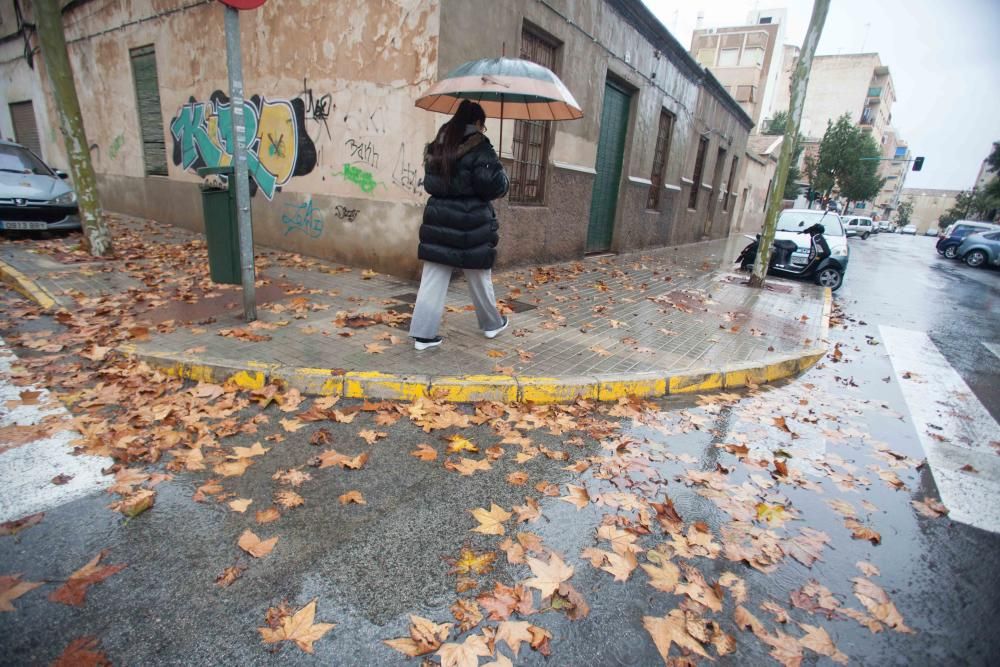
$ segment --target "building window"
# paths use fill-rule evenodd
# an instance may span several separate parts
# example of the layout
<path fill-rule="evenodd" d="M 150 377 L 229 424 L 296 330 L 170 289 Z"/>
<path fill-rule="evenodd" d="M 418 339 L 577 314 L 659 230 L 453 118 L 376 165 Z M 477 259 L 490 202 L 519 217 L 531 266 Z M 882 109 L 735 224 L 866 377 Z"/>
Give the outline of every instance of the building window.
<path fill-rule="evenodd" d="M 138 116 L 143 152 L 145 175 L 167 176 L 167 158 L 154 47 L 150 45 L 130 50 L 138 110 Z"/>
<path fill-rule="evenodd" d="M 674 117 L 666 111 L 661 110 L 651 176 L 650 175 L 651 184 L 647 200 L 647 208 L 658 210 L 660 194 L 663 189 L 664 180 L 670 148 Z"/>
<path fill-rule="evenodd" d="M 697 54 L 697 61 L 704 66 L 715 66 L 715 58 L 716 48 L 714 47 L 702 48 L 698 49 Z"/>
<path fill-rule="evenodd" d="M 513 160 L 510 176 L 510 184 L 509 199 L 511 203 L 540 205 L 544 203 L 544 186 L 550 141 L 551 121 L 535 121 L 517 120 L 514 125 L 513 144 Z M 522 32 L 520 57 L 555 71 L 558 44 L 526 28 Z"/>
<path fill-rule="evenodd" d="M 729 206 L 730 196 L 733 190 L 736 173 L 737 170 L 738 158 L 734 156 L 731 163 L 730 172 L 727 183 L 726 190 L 723 200 L 723 211 L 728 211 Z"/>
<path fill-rule="evenodd" d="M 693 181 L 689 197 L 688 208 L 693 210 L 697 209 L 699 192 L 700 192 L 705 157 L 709 141 L 707 137 L 703 136 L 699 138 L 699 142 L 694 171 L 692 178 Z"/>
<path fill-rule="evenodd" d="M 740 65 L 746 67 L 751 66 L 758 67 L 763 66 L 765 51 L 763 48 L 755 47 L 745 48 L 742 54 Z"/>
<path fill-rule="evenodd" d="M 733 48 L 724 48 L 720 50 L 718 64 L 719 67 L 734 67 L 738 65 L 739 53 L 739 49 Z"/>
<path fill-rule="evenodd" d="M 12 122 L 15 141 L 27 148 L 38 156 L 42 156 L 39 133 L 38 132 L 33 109 L 32 101 L 9 103 L 9 111 Z"/>

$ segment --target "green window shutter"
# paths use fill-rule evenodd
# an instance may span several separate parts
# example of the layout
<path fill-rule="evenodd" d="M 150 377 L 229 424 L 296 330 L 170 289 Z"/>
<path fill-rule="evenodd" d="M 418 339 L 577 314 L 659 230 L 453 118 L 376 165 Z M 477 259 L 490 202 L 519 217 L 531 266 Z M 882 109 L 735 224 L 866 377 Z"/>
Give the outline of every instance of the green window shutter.
<path fill-rule="evenodd" d="M 167 157 L 159 92 L 155 53 L 153 46 L 145 46 L 130 51 L 135 85 L 145 170 L 146 175 L 167 175 Z"/>

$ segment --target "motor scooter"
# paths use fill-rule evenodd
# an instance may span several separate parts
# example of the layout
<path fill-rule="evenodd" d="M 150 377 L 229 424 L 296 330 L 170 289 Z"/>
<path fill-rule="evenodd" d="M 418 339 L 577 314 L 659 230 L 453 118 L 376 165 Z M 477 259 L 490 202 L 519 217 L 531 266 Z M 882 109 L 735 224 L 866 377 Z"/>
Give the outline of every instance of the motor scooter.
<path fill-rule="evenodd" d="M 797 233 L 810 235 L 810 245 L 806 263 L 802 265 L 792 263 L 792 255 L 799 248 L 793 240 L 775 240 L 772 244 L 772 249 L 767 274 L 785 277 L 811 279 L 821 286 L 828 287 L 835 292 L 843 283 L 843 272 L 839 265 L 831 259 L 832 252 L 823 234 L 825 230 L 822 224 L 817 223 Z M 752 241 L 741 252 L 736 261 L 744 271 L 752 269 L 758 253 L 760 238 L 759 234 L 755 236 L 743 235 Z"/>

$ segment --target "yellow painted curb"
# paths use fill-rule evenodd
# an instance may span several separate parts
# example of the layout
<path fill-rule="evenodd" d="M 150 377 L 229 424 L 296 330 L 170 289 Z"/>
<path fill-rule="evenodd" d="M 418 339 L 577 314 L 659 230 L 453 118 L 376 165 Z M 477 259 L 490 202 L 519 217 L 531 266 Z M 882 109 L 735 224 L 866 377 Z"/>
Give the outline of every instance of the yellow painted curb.
<path fill-rule="evenodd" d="M 430 395 L 434 398 L 451 402 L 458 402 L 462 403 L 484 401 L 516 402 L 518 394 L 518 384 L 514 377 L 505 375 L 470 375 L 468 376 L 436 376 L 431 379 L 430 386 Z"/>
<path fill-rule="evenodd" d="M 371 398 L 397 400 L 411 400 L 428 396 L 430 380 L 429 376 L 416 375 L 400 376 L 378 372 L 349 372 L 344 377 L 343 395 L 348 398 Z"/>
<path fill-rule="evenodd" d="M 516 377 L 519 389 L 519 398 L 522 402 L 543 404 L 572 402 L 580 398 L 587 399 L 599 399 L 599 384 L 596 377 L 574 376 L 570 377 Z"/>
<path fill-rule="evenodd" d="M 16 291 L 43 308 L 48 309 L 56 307 L 57 303 L 53 296 L 37 283 L 6 262 L 0 261 L 0 280 L 8 284 Z"/>
<path fill-rule="evenodd" d="M 671 376 L 668 381 L 668 394 L 698 393 L 717 390 L 722 388 L 724 379 L 721 372 L 709 370 L 697 370 L 692 372 Z"/>

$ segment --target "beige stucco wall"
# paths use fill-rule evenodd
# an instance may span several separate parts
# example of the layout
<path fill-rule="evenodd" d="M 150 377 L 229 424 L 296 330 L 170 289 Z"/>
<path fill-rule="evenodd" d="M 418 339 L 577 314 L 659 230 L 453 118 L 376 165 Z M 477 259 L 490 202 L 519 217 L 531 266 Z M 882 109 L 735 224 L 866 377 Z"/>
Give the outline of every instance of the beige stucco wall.
<path fill-rule="evenodd" d="M 769 186 L 776 172 L 776 160 L 746 153 L 744 176 L 742 180 L 742 189 L 739 194 L 739 208 L 732 232 L 751 234 L 757 233 L 762 230 Z"/>
<path fill-rule="evenodd" d="M 956 197 L 960 192 L 951 190 L 911 189 L 904 189 L 900 197 L 900 202 L 907 201 L 913 203 L 913 210 L 910 217 L 910 223 L 917 226 L 918 233 L 923 233 L 929 228 L 937 229 L 939 217 L 955 205 Z"/>
<path fill-rule="evenodd" d="M 803 135 L 812 138 L 822 138 L 829 121 L 835 121 L 840 115 L 847 113 L 854 124 L 858 122 L 864 107 L 865 97 L 875 68 L 878 64 L 878 54 L 839 56 L 818 56 L 813 61 L 800 129 Z"/>

